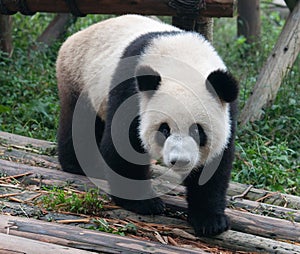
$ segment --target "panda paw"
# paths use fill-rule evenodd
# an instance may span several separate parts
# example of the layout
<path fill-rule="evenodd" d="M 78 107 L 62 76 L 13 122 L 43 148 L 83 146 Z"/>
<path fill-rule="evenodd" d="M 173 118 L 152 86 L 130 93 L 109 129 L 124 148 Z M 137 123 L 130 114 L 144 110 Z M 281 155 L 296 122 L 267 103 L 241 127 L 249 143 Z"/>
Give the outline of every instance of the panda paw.
<path fill-rule="evenodd" d="M 161 199 L 157 197 L 158 198 L 154 198 L 145 200 L 130 200 L 113 197 L 114 202 L 125 209 L 139 214 L 146 215 L 156 215 L 161 214 L 163 213 L 165 209 L 165 205 Z"/>
<path fill-rule="evenodd" d="M 205 216 L 202 216 L 198 214 L 196 215 L 189 215 L 188 218 L 189 223 L 192 225 L 195 231 L 196 236 L 212 236 L 220 234 L 230 228 L 230 222 L 228 217 L 224 214 L 213 214 Z"/>

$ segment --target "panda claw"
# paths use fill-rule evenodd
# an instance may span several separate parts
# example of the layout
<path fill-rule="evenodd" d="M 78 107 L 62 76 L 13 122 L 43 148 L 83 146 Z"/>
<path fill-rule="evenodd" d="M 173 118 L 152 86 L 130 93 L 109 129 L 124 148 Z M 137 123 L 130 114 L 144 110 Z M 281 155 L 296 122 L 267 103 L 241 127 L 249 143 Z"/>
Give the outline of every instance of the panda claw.
<path fill-rule="evenodd" d="M 204 216 L 198 216 L 200 215 L 194 216 L 189 216 L 188 219 L 191 225 L 193 226 L 196 236 L 202 237 L 205 236 L 214 236 L 222 233 L 230 228 L 230 222 L 228 217 L 224 214 L 214 214 L 216 215 Z"/>

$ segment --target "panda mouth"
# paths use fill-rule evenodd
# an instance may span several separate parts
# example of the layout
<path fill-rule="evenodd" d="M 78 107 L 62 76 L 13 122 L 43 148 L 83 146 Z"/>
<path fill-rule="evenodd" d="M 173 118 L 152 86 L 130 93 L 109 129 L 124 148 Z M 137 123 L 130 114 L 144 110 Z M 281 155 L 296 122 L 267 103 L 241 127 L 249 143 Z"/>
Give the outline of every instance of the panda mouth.
<path fill-rule="evenodd" d="M 175 173 L 180 174 L 186 174 L 193 170 L 193 167 L 192 166 L 188 167 L 181 167 L 177 166 L 173 166 L 169 168 L 175 172 Z"/>
<path fill-rule="evenodd" d="M 188 164 L 184 165 L 180 164 L 182 165 L 176 163 L 174 164 L 168 163 L 170 162 L 165 162 L 162 157 L 161 158 L 154 160 L 158 164 L 167 168 L 170 170 L 174 171 L 176 173 L 181 174 L 185 174 L 185 173 L 190 171 L 194 169 L 197 165 L 191 165 L 193 164 L 192 162 Z"/>
<path fill-rule="evenodd" d="M 184 175 L 188 174 L 192 171 L 195 166 L 193 162 L 191 161 L 187 162 L 183 162 L 177 161 L 176 163 L 172 162 L 165 163 L 166 166 L 175 173 L 180 175 Z"/>

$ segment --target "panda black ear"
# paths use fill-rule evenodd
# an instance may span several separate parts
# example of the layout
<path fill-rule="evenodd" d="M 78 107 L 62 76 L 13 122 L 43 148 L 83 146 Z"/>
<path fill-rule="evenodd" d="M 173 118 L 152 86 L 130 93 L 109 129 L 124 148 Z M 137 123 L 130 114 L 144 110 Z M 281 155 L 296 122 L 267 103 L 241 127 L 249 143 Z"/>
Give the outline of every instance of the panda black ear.
<path fill-rule="evenodd" d="M 140 91 L 152 91 L 157 90 L 160 84 L 161 79 L 160 75 L 149 66 L 140 66 L 136 69 L 135 78 L 136 76 L 137 86 Z"/>
<path fill-rule="evenodd" d="M 211 72 L 207 79 L 206 84 L 207 89 L 213 94 L 217 94 L 219 98 L 223 101 L 228 103 L 232 102 L 237 99 L 239 91 L 239 87 L 238 83 L 234 77 L 227 71 L 221 70 L 218 70 Z"/>

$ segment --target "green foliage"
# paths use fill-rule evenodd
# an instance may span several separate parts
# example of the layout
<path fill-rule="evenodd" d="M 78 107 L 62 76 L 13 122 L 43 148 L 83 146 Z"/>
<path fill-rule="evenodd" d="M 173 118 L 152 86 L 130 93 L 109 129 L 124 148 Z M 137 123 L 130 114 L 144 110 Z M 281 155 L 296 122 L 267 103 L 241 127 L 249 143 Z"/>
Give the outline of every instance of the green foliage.
<path fill-rule="evenodd" d="M 14 16 L 14 29 L 13 33 L 14 43 L 14 50 L 12 58 L 8 58 L 4 53 L 0 52 L 0 113 L 0 129 L 5 131 L 43 139 L 54 140 L 57 126 L 58 103 L 57 98 L 57 91 L 55 83 L 55 64 L 56 52 L 46 48 L 40 51 L 36 51 L 33 49 L 36 44 L 35 39 L 44 29 L 52 15 L 45 15 L 37 14 L 32 17 Z"/>
<path fill-rule="evenodd" d="M 232 175 L 234 181 L 241 182 L 254 185 L 259 188 L 268 188 L 271 190 L 291 193 L 296 194 L 300 192 L 299 185 L 300 187 L 300 177 L 299 160 L 297 163 L 297 154 L 295 150 L 290 149 L 287 142 L 276 142 L 261 135 L 252 129 L 247 129 L 240 131 L 237 140 L 237 158 L 235 162 L 235 170 Z M 252 142 L 245 142 L 244 138 L 252 139 Z"/>
<path fill-rule="evenodd" d="M 40 35 L 54 15 L 38 13 L 31 17 L 19 15 L 13 15 L 14 25 L 13 37 L 14 41 L 14 51 L 12 57 L 8 58 L 5 54 L 0 53 L 0 130 L 32 137 L 55 141 L 56 132 L 58 123 L 59 107 L 55 74 L 55 63 L 57 52 L 62 42 L 58 42 L 51 48 L 44 47 L 40 50 L 35 50 L 36 38 Z M 300 195 L 299 184 L 300 175 L 299 168 L 299 157 L 300 139 L 299 135 L 300 123 L 299 90 L 300 84 L 300 62 L 299 58 L 286 77 L 272 106 L 265 109 L 262 119 L 237 130 L 237 158 L 234 165 L 233 180 L 273 190 L 278 190 L 289 193 Z M 283 26 L 284 22 L 276 12 L 268 13 L 262 4 L 262 28 L 260 41 L 249 45 L 243 37 L 236 38 L 236 19 L 215 19 L 214 45 L 230 69 L 240 82 L 241 89 L 240 96 L 240 109 L 244 106 L 255 83 L 258 75 L 267 57 L 274 45 Z M 68 36 L 79 30 L 108 17 L 103 15 L 89 15 L 84 18 L 79 18 L 76 23 L 68 28 Z"/>
<path fill-rule="evenodd" d="M 0 50 L 0 130 L 27 136 L 48 140 L 55 141 L 56 131 L 58 126 L 59 104 L 56 84 L 55 67 L 56 56 L 61 42 L 57 42 L 53 47 L 49 48 L 43 45 L 39 45 L 40 50 L 35 50 L 37 44 L 36 39 L 43 31 L 54 16 L 53 14 L 38 13 L 30 17 L 19 15 L 14 15 L 13 20 L 13 31 L 14 51 L 12 57 L 10 58 Z M 104 15 L 88 15 L 88 17 L 80 19 L 68 29 L 68 36 L 83 28 L 96 22 L 108 17 Z"/>
<path fill-rule="evenodd" d="M 64 190 L 59 188 L 53 187 L 48 193 L 47 195 L 44 195 L 39 203 L 45 208 L 49 210 L 56 211 L 64 211 L 82 214 L 98 215 L 102 212 L 103 208 L 103 200 L 99 199 L 99 191 L 95 189 L 92 189 L 84 193 L 80 193 L 68 192 Z"/>
<path fill-rule="evenodd" d="M 261 119 L 242 128 L 238 128 L 236 144 L 236 158 L 232 175 L 233 180 L 243 183 L 252 184 L 256 187 L 277 191 L 300 195 L 300 159 L 299 155 L 300 141 L 299 131 L 300 123 L 299 91 L 300 85 L 300 60 L 298 56 L 297 61 L 284 79 L 276 98 L 271 107 L 266 108 Z M 235 20 L 217 20 L 216 25 L 214 43 L 226 63 L 240 82 L 241 89 L 240 96 L 240 108 L 242 109 L 247 100 L 252 89 L 256 82 L 257 77 L 271 50 L 276 42 L 284 23 L 280 18 L 278 13 L 265 13 L 263 8 L 261 37 L 258 42 L 249 45 L 243 37 L 236 38 Z"/>

